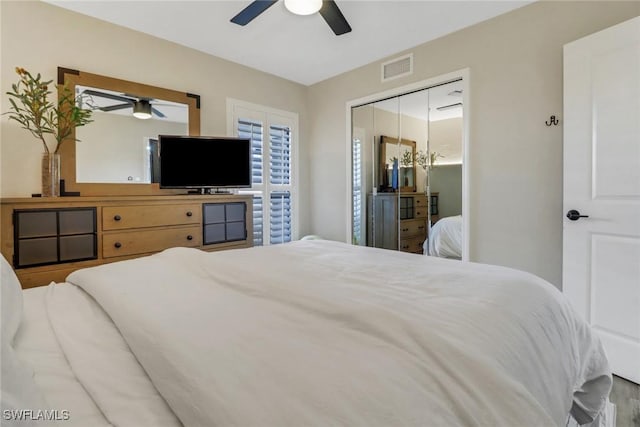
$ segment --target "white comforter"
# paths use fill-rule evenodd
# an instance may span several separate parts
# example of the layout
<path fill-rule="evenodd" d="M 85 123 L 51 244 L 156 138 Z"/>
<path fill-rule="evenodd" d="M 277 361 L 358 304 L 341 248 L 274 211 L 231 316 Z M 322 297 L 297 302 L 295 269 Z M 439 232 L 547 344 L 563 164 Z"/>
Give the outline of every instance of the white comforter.
<path fill-rule="evenodd" d="M 431 229 L 428 238 L 425 243 L 429 248 L 423 248 L 425 255 L 447 258 L 462 259 L 462 215 L 448 217 L 442 218 L 435 223 Z"/>
<path fill-rule="evenodd" d="M 76 271 L 67 280 L 88 292 L 111 317 L 152 382 L 185 426 L 291 426 L 311 425 L 386 426 L 417 425 L 440 426 L 564 426 L 573 401 L 573 412 L 586 421 L 603 407 L 611 380 L 601 345 L 585 323 L 577 319 L 560 293 L 553 286 L 529 274 L 503 268 L 438 259 L 416 262 L 416 255 L 315 240 L 261 248 L 209 253 L 178 247 L 153 256 Z"/>

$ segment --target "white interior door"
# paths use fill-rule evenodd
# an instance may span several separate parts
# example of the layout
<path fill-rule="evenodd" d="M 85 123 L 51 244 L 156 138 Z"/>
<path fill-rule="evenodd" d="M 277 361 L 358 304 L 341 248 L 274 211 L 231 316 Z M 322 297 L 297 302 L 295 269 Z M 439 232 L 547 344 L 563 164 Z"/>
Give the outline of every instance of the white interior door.
<path fill-rule="evenodd" d="M 563 290 L 579 313 L 590 323 L 600 336 L 615 374 L 640 384 L 640 17 L 564 45 L 564 212 L 574 210 L 587 217 L 574 219 L 564 218 L 563 235 Z"/>

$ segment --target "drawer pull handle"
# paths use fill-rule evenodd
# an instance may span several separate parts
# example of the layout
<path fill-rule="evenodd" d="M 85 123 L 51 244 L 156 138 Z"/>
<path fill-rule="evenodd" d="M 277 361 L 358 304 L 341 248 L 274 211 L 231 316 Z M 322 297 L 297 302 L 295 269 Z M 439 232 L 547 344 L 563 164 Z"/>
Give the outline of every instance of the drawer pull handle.
<path fill-rule="evenodd" d="M 119 221 L 121 220 L 121 216 L 119 215 L 115 215 L 114 218 L 115 221 Z"/>
<path fill-rule="evenodd" d="M 405 232 L 409 230 L 409 228 L 403 228 L 402 231 Z"/>
<path fill-rule="evenodd" d="M 191 241 L 192 239 L 193 241 L 193 236 L 191 235 L 187 235 L 187 240 Z"/>
<path fill-rule="evenodd" d="M 115 242 L 114 247 L 118 249 L 121 248 L 122 244 L 119 242 Z"/>
<path fill-rule="evenodd" d="M 418 229 L 421 230 L 425 228 L 424 226 L 419 226 Z"/>
<path fill-rule="evenodd" d="M 194 214 L 190 211 L 187 211 L 186 214 L 187 217 L 190 217 Z"/>

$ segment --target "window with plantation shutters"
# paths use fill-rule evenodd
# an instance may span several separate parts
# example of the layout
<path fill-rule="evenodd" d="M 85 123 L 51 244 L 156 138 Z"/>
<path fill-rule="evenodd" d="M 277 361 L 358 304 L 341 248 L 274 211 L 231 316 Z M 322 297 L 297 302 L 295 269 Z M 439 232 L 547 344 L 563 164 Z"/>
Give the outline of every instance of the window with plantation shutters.
<path fill-rule="evenodd" d="M 359 139 L 353 139 L 352 156 L 352 171 L 353 181 L 352 185 L 353 197 L 353 219 L 353 228 L 352 243 L 358 245 L 362 243 L 361 235 L 362 231 L 361 209 L 362 201 L 362 181 L 361 177 L 362 171 L 362 145 Z"/>
<path fill-rule="evenodd" d="M 230 130 L 239 137 L 248 138 L 252 141 L 252 189 L 241 192 L 253 195 L 253 246 L 284 243 L 292 240 L 295 236 L 296 214 L 296 200 L 297 188 L 295 180 L 295 163 L 294 158 L 297 129 L 297 115 L 239 101 L 229 100 L 228 106 Z"/>

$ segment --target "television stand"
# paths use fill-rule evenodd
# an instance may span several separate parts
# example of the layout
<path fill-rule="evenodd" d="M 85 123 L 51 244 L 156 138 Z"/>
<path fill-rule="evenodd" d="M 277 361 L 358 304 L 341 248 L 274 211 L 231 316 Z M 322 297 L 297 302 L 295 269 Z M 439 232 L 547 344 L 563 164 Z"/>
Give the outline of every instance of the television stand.
<path fill-rule="evenodd" d="M 189 194 L 210 195 L 215 194 L 231 194 L 233 193 L 229 190 L 221 189 L 217 188 L 213 189 L 214 188 L 201 188 L 199 189 L 189 190 L 188 193 Z"/>

